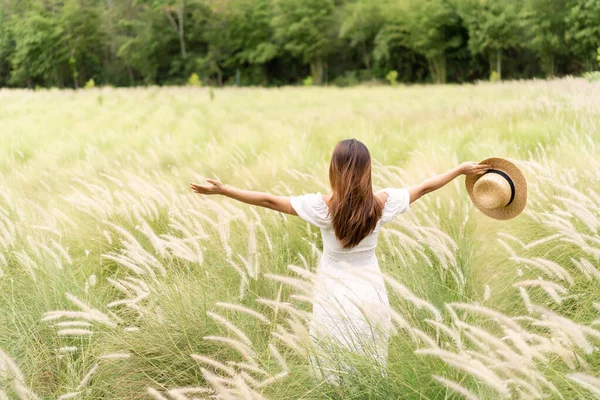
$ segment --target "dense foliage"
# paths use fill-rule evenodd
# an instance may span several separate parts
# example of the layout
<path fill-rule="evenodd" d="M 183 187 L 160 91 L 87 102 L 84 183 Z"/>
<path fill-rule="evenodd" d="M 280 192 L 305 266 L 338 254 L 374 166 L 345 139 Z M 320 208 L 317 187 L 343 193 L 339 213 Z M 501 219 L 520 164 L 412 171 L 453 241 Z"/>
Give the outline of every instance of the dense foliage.
<path fill-rule="evenodd" d="M 384 80 L 389 71 L 397 71 L 398 82 L 461 82 L 482 79 L 547 77 L 593 71 L 597 66 L 596 52 L 600 44 L 600 0 L 118 0 L 3 0 L 0 4 L 0 86 L 33 87 L 81 87 L 92 78 L 99 85 L 184 84 L 194 72 L 204 84 L 273 85 L 304 83 L 348 85 L 371 79 Z"/>

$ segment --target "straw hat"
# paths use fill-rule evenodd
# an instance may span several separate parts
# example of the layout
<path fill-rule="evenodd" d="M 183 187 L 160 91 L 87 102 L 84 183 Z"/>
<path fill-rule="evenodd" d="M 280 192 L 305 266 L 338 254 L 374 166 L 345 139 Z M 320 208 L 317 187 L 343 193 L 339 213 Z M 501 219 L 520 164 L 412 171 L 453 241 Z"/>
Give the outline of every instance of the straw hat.
<path fill-rule="evenodd" d="M 527 184 L 524 176 L 517 166 L 507 160 L 499 158 L 489 158 L 479 163 L 489 165 L 493 168 L 482 175 L 467 175 L 465 181 L 467 191 L 469 196 L 476 207 L 483 213 L 492 218 L 500 220 L 507 220 L 515 217 L 520 214 L 526 205 L 527 195 Z"/>

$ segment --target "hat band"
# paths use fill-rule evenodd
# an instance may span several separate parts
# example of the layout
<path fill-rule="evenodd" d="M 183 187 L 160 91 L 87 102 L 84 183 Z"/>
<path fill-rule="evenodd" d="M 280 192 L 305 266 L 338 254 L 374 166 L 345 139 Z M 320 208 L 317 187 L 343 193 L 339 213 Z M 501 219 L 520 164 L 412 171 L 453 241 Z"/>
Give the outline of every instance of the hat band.
<path fill-rule="evenodd" d="M 509 175 L 508 175 L 502 171 L 493 169 L 491 169 L 484 173 L 484 175 L 488 173 L 493 173 L 497 174 L 501 176 L 509 183 L 511 190 L 511 196 L 509 201 L 505 206 L 505 207 L 511 204 L 514 199 L 515 195 L 515 187 L 513 182 Z"/>

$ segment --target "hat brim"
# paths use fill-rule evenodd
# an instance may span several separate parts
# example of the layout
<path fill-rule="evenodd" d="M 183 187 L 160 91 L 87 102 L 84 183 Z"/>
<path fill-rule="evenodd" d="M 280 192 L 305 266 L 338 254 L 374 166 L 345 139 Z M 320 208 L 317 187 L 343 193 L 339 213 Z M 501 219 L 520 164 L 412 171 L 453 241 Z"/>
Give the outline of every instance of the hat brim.
<path fill-rule="evenodd" d="M 467 175 L 465 179 L 465 183 L 468 195 L 475 206 L 485 215 L 498 220 L 506 220 L 511 219 L 517 216 L 522 212 L 526 205 L 527 199 L 527 185 L 525 177 L 519 168 L 509 161 L 501 158 L 489 158 L 478 163 L 490 165 L 494 169 L 499 170 L 507 174 L 513 182 L 515 189 L 515 195 L 513 201 L 507 206 L 495 209 L 487 209 L 481 206 L 473 195 L 473 190 L 475 183 L 484 175 Z"/>

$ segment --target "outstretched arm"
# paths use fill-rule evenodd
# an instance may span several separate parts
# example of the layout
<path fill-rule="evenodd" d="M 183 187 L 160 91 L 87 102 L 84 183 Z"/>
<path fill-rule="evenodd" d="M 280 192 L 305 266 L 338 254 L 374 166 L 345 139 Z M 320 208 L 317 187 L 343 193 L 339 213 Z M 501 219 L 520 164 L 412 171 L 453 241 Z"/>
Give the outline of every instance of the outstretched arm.
<path fill-rule="evenodd" d="M 289 197 L 283 196 L 276 196 L 268 193 L 238 189 L 230 186 L 224 186 L 221 182 L 211 179 L 205 179 L 209 183 L 202 185 L 194 183 L 190 183 L 190 187 L 195 193 L 207 195 L 219 194 L 245 203 L 266 208 L 293 215 L 298 215 L 291 205 Z"/>
<path fill-rule="evenodd" d="M 408 190 L 410 194 L 410 203 L 414 203 L 413 202 L 426 194 L 430 193 L 442 187 L 460 175 L 471 175 L 482 174 L 491 169 L 491 165 L 486 165 L 473 162 L 465 162 L 460 165 L 444 173 L 429 178 L 417 185 L 409 187 Z"/>

